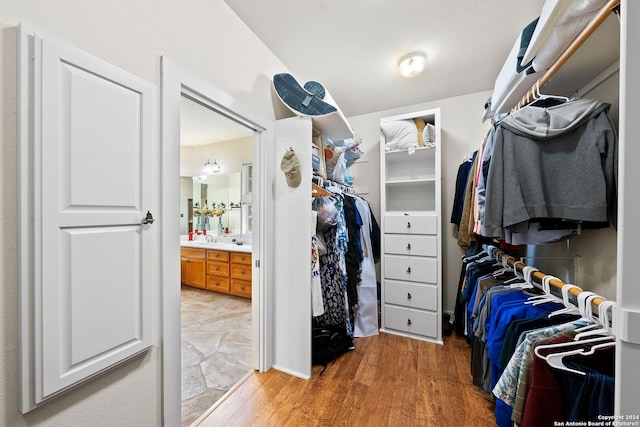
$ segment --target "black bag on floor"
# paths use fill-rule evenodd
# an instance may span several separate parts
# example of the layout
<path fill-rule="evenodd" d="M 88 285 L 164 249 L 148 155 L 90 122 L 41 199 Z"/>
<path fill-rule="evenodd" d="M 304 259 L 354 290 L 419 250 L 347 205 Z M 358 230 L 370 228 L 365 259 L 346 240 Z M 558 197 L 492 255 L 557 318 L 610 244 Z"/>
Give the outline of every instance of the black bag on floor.
<path fill-rule="evenodd" d="M 354 349 L 352 338 L 346 333 L 345 328 L 331 325 L 321 326 L 314 322 L 312 330 L 312 365 L 322 365 L 326 369 L 328 363 L 334 360 L 341 355 L 346 352 Z M 323 369 L 321 374 L 325 371 Z"/>

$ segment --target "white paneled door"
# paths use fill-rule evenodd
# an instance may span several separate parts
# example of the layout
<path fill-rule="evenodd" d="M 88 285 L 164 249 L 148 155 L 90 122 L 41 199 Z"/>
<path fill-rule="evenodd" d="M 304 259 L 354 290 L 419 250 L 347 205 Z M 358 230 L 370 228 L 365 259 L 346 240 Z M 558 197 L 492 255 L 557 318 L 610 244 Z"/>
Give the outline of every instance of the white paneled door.
<path fill-rule="evenodd" d="M 26 205 L 34 230 L 21 230 L 23 241 L 30 249 L 27 253 L 34 272 L 30 280 L 33 291 L 23 307 L 30 309 L 28 342 L 23 347 L 23 361 L 30 360 L 34 363 L 28 370 L 34 389 L 23 396 L 23 405 L 26 409 L 152 346 L 153 301 L 156 284 L 157 226 L 150 218 L 157 212 L 155 126 L 155 90 L 153 86 L 107 63 L 61 43 L 34 35 L 29 36 L 33 60 L 32 102 L 28 112 L 31 117 L 30 135 L 32 150 L 22 167 L 27 169 L 33 192 Z"/>

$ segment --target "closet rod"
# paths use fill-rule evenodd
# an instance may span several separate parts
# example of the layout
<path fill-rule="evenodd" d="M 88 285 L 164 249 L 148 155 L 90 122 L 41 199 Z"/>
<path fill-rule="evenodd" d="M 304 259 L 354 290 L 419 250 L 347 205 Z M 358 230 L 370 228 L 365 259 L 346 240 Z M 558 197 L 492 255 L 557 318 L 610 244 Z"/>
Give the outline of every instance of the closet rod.
<path fill-rule="evenodd" d="M 536 87 L 539 88 L 543 87 L 567 61 L 598 28 L 609 16 L 613 9 L 620 5 L 620 0 L 610 0 L 569 46 L 565 51 L 536 83 L 532 87 L 522 98 L 515 107 L 516 110 L 526 105 L 531 101 L 535 99 Z"/>
<path fill-rule="evenodd" d="M 519 272 L 522 272 L 526 264 L 523 262 L 515 259 L 504 252 L 494 247 L 491 247 L 492 252 L 490 255 L 497 259 L 498 257 L 507 256 L 506 262 Z M 558 279 L 550 279 L 549 284 L 559 289 L 561 289 L 566 283 Z M 544 277 L 549 275 L 539 271 L 535 271 L 531 276 L 537 278 L 541 282 Z M 592 300 L 592 305 L 598 306 L 606 300 L 602 297 L 598 296 Z M 583 291 L 579 288 L 570 288 L 569 293 L 577 297 Z"/>

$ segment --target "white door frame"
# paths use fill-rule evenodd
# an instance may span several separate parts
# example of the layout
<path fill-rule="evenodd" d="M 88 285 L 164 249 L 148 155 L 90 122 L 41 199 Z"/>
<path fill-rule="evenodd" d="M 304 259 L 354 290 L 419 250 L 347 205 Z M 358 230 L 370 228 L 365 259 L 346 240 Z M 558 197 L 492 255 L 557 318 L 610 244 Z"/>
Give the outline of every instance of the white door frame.
<path fill-rule="evenodd" d="M 184 94 L 221 114 L 254 130 L 253 157 L 253 171 L 254 175 L 253 202 L 258 221 L 254 223 L 252 238 L 253 248 L 252 337 L 252 368 L 264 372 L 272 366 L 271 296 L 268 292 L 271 272 L 268 246 L 272 240 L 269 235 L 272 228 L 268 226 L 271 220 L 272 204 L 266 183 L 272 167 L 267 160 L 269 147 L 273 141 L 273 123 L 246 110 L 232 97 L 162 56 L 161 71 L 162 93 L 161 130 L 161 186 L 160 245 L 161 327 L 163 424 L 167 426 L 180 426 L 181 408 L 181 348 L 179 218 L 180 132 L 180 98 Z"/>

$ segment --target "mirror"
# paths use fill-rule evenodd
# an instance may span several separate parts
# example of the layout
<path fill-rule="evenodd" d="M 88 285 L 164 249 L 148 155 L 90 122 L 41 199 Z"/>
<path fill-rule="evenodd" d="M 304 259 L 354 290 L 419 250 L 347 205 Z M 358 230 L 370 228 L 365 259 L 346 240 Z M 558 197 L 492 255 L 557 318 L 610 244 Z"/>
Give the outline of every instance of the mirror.
<path fill-rule="evenodd" d="M 193 181 L 193 190 L 192 195 L 193 205 L 191 222 L 192 226 L 191 230 L 199 229 L 200 230 L 207 229 L 207 234 L 232 234 L 236 235 L 242 233 L 241 224 L 242 217 L 241 212 L 241 171 L 233 173 L 207 176 L 200 181 Z M 198 207 L 201 211 L 205 205 L 211 213 L 208 217 L 205 212 L 198 216 Z"/>
<path fill-rule="evenodd" d="M 183 95 L 181 103 L 180 168 L 181 173 L 180 216 L 180 234 L 185 235 L 197 229 L 207 228 L 207 234 L 217 235 L 219 224 L 222 229 L 222 234 L 250 237 L 251 227 L 251 166 L 253 151 L 253 134 L 251 130 Z M 194 215 L 194 209 L 201 208 L 206 204 L 208 209 L 212 209 L 212 204 L 219 206 L 224 205 L 224 212 L 219 216 Z M 205 162 L 215 162 L 219 166 L 220 172 L 209 175 L 203 175 Z"/>

